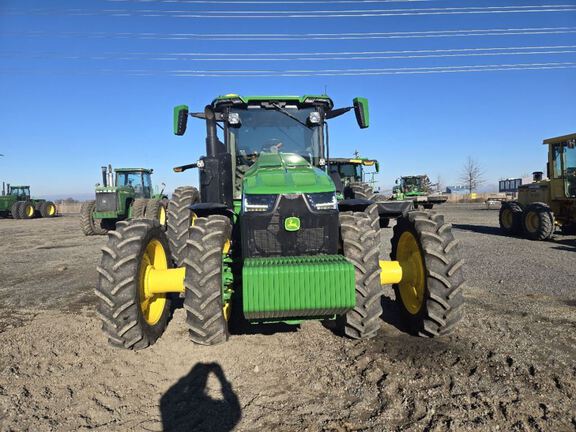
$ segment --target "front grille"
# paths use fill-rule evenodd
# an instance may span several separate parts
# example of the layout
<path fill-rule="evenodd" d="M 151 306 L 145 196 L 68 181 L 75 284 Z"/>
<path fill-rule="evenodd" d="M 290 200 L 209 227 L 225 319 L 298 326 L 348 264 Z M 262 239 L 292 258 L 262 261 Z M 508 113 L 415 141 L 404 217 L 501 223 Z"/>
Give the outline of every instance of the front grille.
<path fill-rule="evenodd" d="M 117 207 L 117 200 L 115 192 L 96 192 L 96 212 L 107 212 L 116 211 Z"/>
<path fill-rule="evenodd" d="M 251 212 L 244 212 L 241 217 L 243 257 L 298 256 L 324 254 L 336 254 L 338 246 L 338 211 L 332 210 L 313 212 L 307 205 L 302 195 L 292 199 L 282 196 L 277 206 L 271 213 Z M 301 225 L 299 231 L 289 232 L 284 229 L 284 220 L 295 215 L 300 219 Z"/>

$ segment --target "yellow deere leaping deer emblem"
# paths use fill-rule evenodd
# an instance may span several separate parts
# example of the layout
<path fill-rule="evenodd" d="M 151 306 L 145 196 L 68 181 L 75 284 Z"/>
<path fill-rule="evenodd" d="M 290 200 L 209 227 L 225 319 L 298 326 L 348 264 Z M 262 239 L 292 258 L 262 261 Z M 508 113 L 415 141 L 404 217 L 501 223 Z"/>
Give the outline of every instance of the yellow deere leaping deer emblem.
<path fill-rule="evenodd" d="M 298 231 L 300 228 L 300 219 L 297 217 L 289 217 L 285 219 L 284 224 L 286 231 Z"/>

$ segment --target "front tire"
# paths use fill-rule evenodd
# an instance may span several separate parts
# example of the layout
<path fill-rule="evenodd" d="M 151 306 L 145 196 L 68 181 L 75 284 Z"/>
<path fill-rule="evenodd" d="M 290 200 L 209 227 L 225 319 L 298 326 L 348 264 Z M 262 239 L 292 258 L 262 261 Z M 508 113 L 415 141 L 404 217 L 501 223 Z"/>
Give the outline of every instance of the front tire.
<path fill-rule="evenodd" d="M 20 204 L 23 202 L 18 201 L 16 202 L 14 202 L 11 207 L 10 212 L 13 219 L 19 219 L 19 215 L 20 209 L 19 211 Z"/>
<path fill-rule="evenodd" d="M 189 228 L 189 238 L 187 239 L 186 256 L 183 261 L 186 270 L 184 307 L 186 311 L 190 337 L 194 343 L 205 345 L 214 345 L 225 342 L 229 336 L 228 323 L 230 316 L 231 298 L 225 299 L 224 294 L 227 289 L 225 285 L 227 265 L 224 260 L 230 254 L 230 243 L 232 228 L 229 218 L 221 215 L 213 215 L 206 217 L 200 217 L 196 219 L 194 225 Z"/>
<path fill-rule="evenodd" d="M 98 268 L 99 278 L 95 293 L 99 299 L 97 312 L 102 321 L 102 329 L 111 344 L 120 348 L 137 350 L 145 348 L 155 343 L 165 330 L 170 316 L 170 296 L 166 294 L 151 294 L 146 291 L 145 278 L 147 269 L 152 267 L 158 270 L 172 268 L 168 242 L 162 227 L 155 221 L 144 219 L 135 219 L 128 221 L 117 222 L 117 230 L 110 232 L 107 244 L 102 249 L 103 254 Z"/>
<path fill-rule="evenodd" d="M 337 324 L 342 333 L 353 339 L 366 339 L 374 337 L 380 328 L 380 317 L 382 313 L 382 308 L 380 300 L 382 295 L 382 289 L 380 284 L 379 249 L 378 232 L 372 227 L 370 218 L 364 213 L 340 213 L 340 225 L 343 254 L 355 267 L 356 299 L 356 306 L 346 314 L 338 317 Z"/>
<path fill-rule="evenodd" d="M 199 201 L 199 195 L 198 190 L 194 187 L 185 186 L 176 188 L 168 205 L 167 224 L 167 234 L 170 244 L 173 259 L 177 266 L 181 266 L 186 253 L 186 242 L 188 238 L 188 230 L 195 217 L 189 206 Z"/>
<path fill-rule="evenodd" d="M 434 337 L 449 334 L 462 318 L 464 276 L 462 271 L 463 259 L 461 259 L 457 243 L 452 234 L 450 224 L 445 223 L 442 215 L 423 211 L 412 211 L 397 219 L 392 240 L 392 260 L 399 261 L 403 271 L 402 281 L 394 286 L 396 301 L 412 334 L 427 337 Z"/>
<path fill-rule="evenodd" d="M 507 235 L 519 235 L 522 231 L 522 214 L 523 210 L 518 203 L 512 201 L 508 202 L 503 202 L 500 209 L 499 214 L 499 224 L 502 232 Z"/>
<path fill-rule="evenodd" d="M 526 206 L 523 216 L 523 226 L 526 237 L 532 240 L 539 240 L 537 241 L 547 240 L 551 238 L 554 232 L 554 218 L 551 209 L 544 203 L 535 202 L 537 203 L 532 203 Z"/>

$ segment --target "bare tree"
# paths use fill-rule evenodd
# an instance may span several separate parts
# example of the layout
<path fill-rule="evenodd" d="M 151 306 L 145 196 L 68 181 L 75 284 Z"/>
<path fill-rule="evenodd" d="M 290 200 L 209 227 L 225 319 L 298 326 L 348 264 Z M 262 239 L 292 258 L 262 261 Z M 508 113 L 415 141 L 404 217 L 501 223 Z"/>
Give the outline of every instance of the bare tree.
<path fill-rule="evenodd" d="M 484 175 L 483 171 L 479 163 L 469 155 L 464 165 L 459 178 L 461 182 L 465 185 L 467 189 L 469 194 L 471 194 L 485 181 L 483 177 Z"/>

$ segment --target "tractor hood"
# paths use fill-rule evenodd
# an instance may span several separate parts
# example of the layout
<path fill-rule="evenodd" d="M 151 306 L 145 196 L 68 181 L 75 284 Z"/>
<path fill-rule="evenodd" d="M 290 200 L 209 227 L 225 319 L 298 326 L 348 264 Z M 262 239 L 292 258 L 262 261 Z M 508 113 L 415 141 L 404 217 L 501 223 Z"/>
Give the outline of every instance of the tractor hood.
<path fill-rule="evenodd" d="M 334 184 L 328 175 L 323 171 L 314 167 L 305 159 L 299 155 L 290 153 L 269 153 L 263 152 L 258 159 L 245 174 L 243 190 L 245 194 L 279 194 L 302 193 L 335 192 Z"/>

